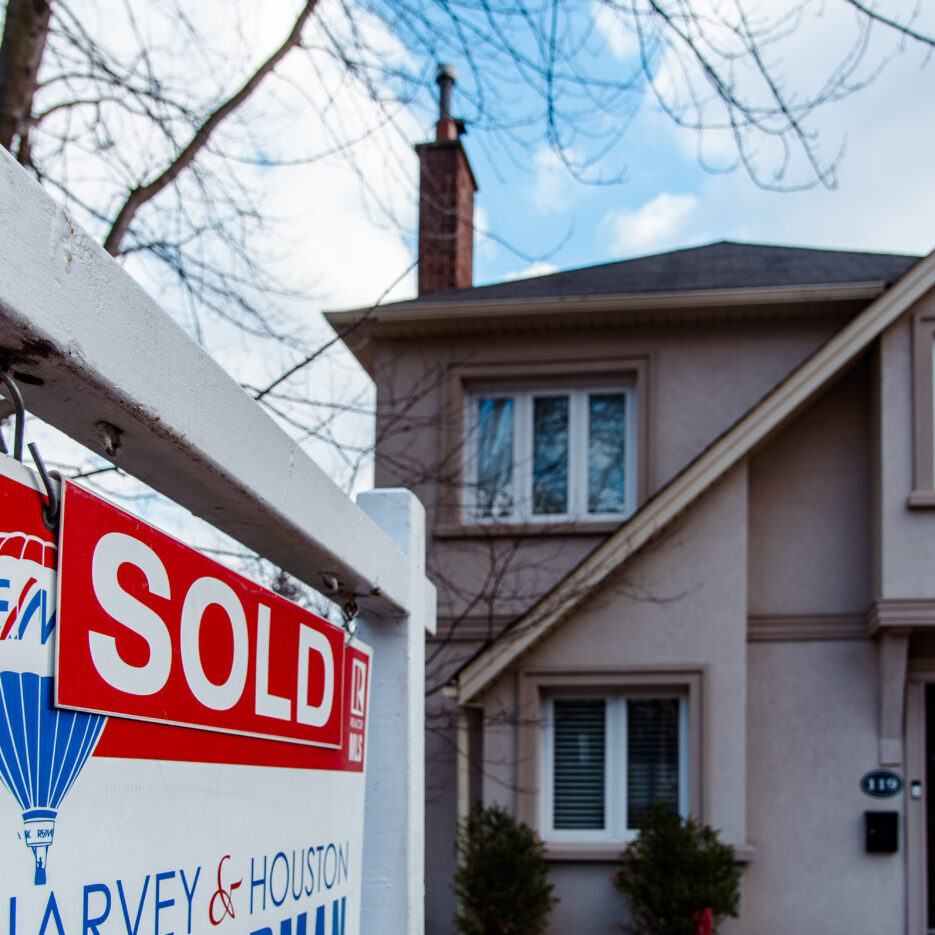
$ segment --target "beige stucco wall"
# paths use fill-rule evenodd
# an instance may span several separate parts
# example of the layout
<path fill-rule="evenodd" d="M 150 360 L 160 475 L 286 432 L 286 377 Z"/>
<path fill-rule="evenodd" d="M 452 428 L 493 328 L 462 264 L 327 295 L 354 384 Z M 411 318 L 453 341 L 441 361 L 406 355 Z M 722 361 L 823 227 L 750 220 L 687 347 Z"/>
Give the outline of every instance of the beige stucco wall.
<path fill-rule="evenodd" d="M 514 804 L 524 793 L 522 769 L 511 775 L 509 753 L 519 747 L 509 712 L 520 692 L 516 683 L 539 673 L 615 668 L 635 671 L 697 665 L 704 668 L 703 816 L 732 844 L 751 844 L 754 857 L 745 869 L 743 921 L 728 930 L 753 935 L 905 931 L 905 839 L 894 856 L 864 854 L 863 825 L 865 810 L 902 808 L 902 799 L 875 802 L 859 791 L 860 776 L 879 765 L 877 646 L 866 638 L 804 640 L 747 642 L 748 615 L 823 625 L 837 617 L 861 621 L 872 600 L 873 406 L 875 368 L 868 358 L 857 365 L 749 462 L 733 471 L 686 513 L 678 525 L 519 663 L 486 698 L 500 723 L 490 729 L 492 766 L 484 789 L 487 800 Z M 614 864 L 558 861 L 551 876 L 565 902 L 553 912 L 553 934 L 584 925 L 588 932 L 611 933 L 623 912 L 609 881 Z"/>
<path fill-rule="evenodd" d="M 724 839 L 736 845 L 745 842 L 744 768 L 745 764 L 747 473 L 744 464 L 734 469 L 684 515 L 683 519 L 669 534 L 635 560 L 580 611 L 520 663 L 520 673 L 597 669 L 644 670 L 702 669 L 703 742 L 701 788 L 703 818 L 722 830 Z"/>
<path fill-rule="evenodd" d="M 877 766 L 876 697 L 876 657 L 872 642 L 832 641 L 757 643 L 749 646 L 747 802 L 748 835 L 756 854 L 746 873 L 743 931 L 756 935 L 850 935 L 873 932 L 900 933 L 905 931 L 905 840 L 895 855 L 865 855 L 863 832 L 864 810 L 902 809 L 902 797 L 880 801 L 867 798 L 858 787 L 861 776 Z"/>
<path fill-rule="evenodd" d="M 750 464 L 736 469 L 688 512 L 680 522 L 488 693 L 482 786 L 485 799 L 515 809 L 525 783 L 515 718 L 523 672 L 600 666 L 633 670 L 685 665 L 703 671 L 703 751 L 701 785 L 703 816 L 736 845 L 746 841 L 746 615 L 862 614 L 870 597 L 869 521 L 869 369 L 865 364 Z M 447 523 L 446 535 L 436 539 L 438 496 L 458 484 L 459 451 L 444 450 L 446 374 L 450 368 L 531 362 L 544 364 L 626 357 L 646 360 L 648 494 L 661 487 L 820 345 L 839 324 L 828 320 L 629 329 L 614 331 L 388 342 L 375 348 L 379 406 L 376 484 L 412 486 L 428 508 L 429 568 L 439 587 L 439 642 L 429 642 L 430 682 L 434 686 L 556 583 L 602 540 L 599 535 L 571 535 L 560 527 L 534 537 L 465 538 Z M 457 809 L 455 706 L 436 694 L 430 697 L 427 741 L 426 908 L 428 935 L 450 935 L 455 902 L 449 888 L 454 868 L 452 845 Z M 622 906 L 609 881 L 612 863 L 555 862 L 552 876 L 564 901 L 556 910 L 551 931 L 613 932 Z M 751 531 L 748 574 L 747 509 Z"/>
<path fill-rule="evenodd" d="M 732 323 L 550 334 L 526 334 L 378 343 L 375 347 L 375 374 L 378 392 L 377 486 L 411 486 L 427 508 L 430 535 L 436 530 L 438 496 L 458 485 L 461 451 L 443 449 L 445 377 L 450 368 L 542 363 L 544 382 L 549 380 L 549 365 L 558 362 L 591 362 L 623 357 L 646 361 L 646 430 L 640 441 L 648 449 L 645 491 L 648 495 L 668 481 L 818 347 L 840 322 L 826 319 L 817 321 Z M 429 540 L 430 571 L 439 586 L 439 623 L 443 633 L 448 619 L 467 613 L 469 621 L 494 623 L 495 630 L 527 609 L 601 541 L 602 535 L 570 535 L 561 526 L 521 541 L 449 537 Z"/>
<path fill-rule="evenodd" d="M 865 614 L 872 598 L 871 582 L 870 367 L 863 362 L 750 461 L 750 494 L 749 615 L 770 616 Z"/>
<path fill-rule="evenodd" d="M 880 343 L 879 423 L 876 427 L 881 439 L 878 470 L 879 486 L 877 494 L 881 542 L 878 573 L 880 598 L 935 598 L 935 508 L 910 509 L 908 499 L 913 487 L 913 381 L 922 377 L 915 373 L 912 349 L 912 316 L 921 311 L 935 314 L 935 292 L 921 301 L 882 335 Z"/>
<path fill-rule="evenodd" d="M 875 802 L 860 791 L 859 778 L 879 765 L 878 659 L 876 642 L 861 637 L 864 617 L 877 593 L 874 570 L 874 510 L 879 498 L 876 440 L 881 423 L 877 419 L 877 363 L 871 353 L 750 461 L 750 619 L 773 616 L 797 628 L 799 636 L 828 627 L 837 616 L 854 619 L 853 639 L 783 639 L 748 644 L 748 836 L 756 854 L 746 873 L 743 930 L 756 933 L 795 931 L 804 935 L 880 931 L 905 932 L 905 839 L 894 856 L 864 854 L 864 811 L 899 809 L 903 798 Z M 886 451 L 890 466 L 911 464 L 911 450 Z M 912 380 L 906 370 L 899 381 L 903 393 Z M 905 417 L 897 410 L 892 417 L 897 426 Z M 894 405 L 891 386 L 886 404 Z"/>
<path fill-rule="evenodd" d="M 512 774 L 517 748 L 516 703 L 517 681 L 556 672 L 636 673 L 691 670 L 701 673 L 701 760 L 700 793 L 703 818 L 722 831 L 722 839 L 741 846 L 746 841 L 745 754 L 746 722 L 746 560 L 747 496 L 746 467 L 735 468 L 689 511 L 677 528 L 639 558 L 557 631 L 520 661 L 516 672 L 503 677 L 484 698 L 488 718 L 496 721 L 485 732 L 485 797 L 516 810 L 519 797 L 537 793 L 537 773 L 529 784 L 521 771 Z M 610 935 L 623 917 L 622 903 L 608 881 L 614 865 L 606 860 L 585 863 L 556 860 L 551 877 L 564 901 L 554 911 L 549 932 L 555 935 L 578 929 Z M 529 816 L 528 801 L 518 806 Z"/>

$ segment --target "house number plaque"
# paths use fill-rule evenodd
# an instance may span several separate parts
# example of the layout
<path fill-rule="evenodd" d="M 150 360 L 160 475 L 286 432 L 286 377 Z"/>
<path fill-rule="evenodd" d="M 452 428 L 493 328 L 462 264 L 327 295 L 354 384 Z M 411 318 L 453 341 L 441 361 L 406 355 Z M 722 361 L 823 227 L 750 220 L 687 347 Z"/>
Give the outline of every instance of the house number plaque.
<path fill-rule="evenodd" d="M 879 769 L 866 773 L 859 782 L 863 793 L 875 798 L 886 798 L 894 796 L 901 792 L 903 787 L 903 779 L 891 770 Z"/>

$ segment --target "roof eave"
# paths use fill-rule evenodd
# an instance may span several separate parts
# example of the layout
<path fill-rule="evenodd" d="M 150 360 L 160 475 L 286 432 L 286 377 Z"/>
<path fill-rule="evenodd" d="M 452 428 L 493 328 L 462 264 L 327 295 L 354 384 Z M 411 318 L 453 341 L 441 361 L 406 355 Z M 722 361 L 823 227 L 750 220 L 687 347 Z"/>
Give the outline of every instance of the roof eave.
<path fill-rule="evenodd" d="M 495 327 L 498 332 L 554 330 L 563 315 L 573 314 L 576 320 L 568 323 L 580 327 L 586 315 L 602 316 L 599 322 L 617 326 L 646 323 L 660 324 L 735 318 L 775 317 L 782 309 L 838 309 L 847 303 L 866 303 L 882 294 L 889 285 L 883 281 L 726 289 L 507 299 L 460 298 L 456 301 L 422 300 L 369 308 L 324 312 L 324 317 L 338 335 L 344 334 L 344 342 L 370 374 L 374 365 L 369 351 L 370 337 L 396 338 L 457 335 L 481 332 Z"/>

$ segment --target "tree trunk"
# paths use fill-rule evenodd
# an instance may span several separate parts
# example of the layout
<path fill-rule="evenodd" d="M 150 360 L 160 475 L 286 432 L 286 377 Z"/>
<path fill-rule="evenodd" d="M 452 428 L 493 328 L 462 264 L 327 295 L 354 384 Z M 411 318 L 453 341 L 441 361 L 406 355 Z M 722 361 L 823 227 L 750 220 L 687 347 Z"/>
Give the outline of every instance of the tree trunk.
<path fill-rule="evenodd" d="M 31 115 L 29 113 L 49 29 L 51 13 L 51 0 L 8 0 L 0 52 L 0 145 L 9 151 Z"/>

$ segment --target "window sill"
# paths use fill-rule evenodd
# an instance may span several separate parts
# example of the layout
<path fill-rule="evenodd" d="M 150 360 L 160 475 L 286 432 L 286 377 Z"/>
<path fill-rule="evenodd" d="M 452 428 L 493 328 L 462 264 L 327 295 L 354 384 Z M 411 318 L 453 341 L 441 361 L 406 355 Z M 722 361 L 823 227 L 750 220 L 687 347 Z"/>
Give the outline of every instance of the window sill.
<path fill-rule="evenodd" d="M 562 862 L 616 863 L 627 844 L 622 843 L 598 844 L 582 844 L 546 843 L 546 857 L 548 861 Z"/>
<path fill-rule="evenodd" d="M 927 490 L 914 490 L 909 495 L 907 499 L 907 504 L 910 509 L 931 509 L 935 508 L 935 491 Z"/>
<path fill-rule="evenodd" d="M 540 523 L 438 524 L 433 527 L 432 534 L 435 539 L 452 539 L 541 536 L 606 536 L 616 531 L 626 520 L 583 521 L 570 521 L 550 523 Z"/>
<path fill-rule="evenodd" d="M 578 845 L 546 842 L 546 859 L 553 862 L 602 863 L 616 863 L 627 845 L 623 843 L 597 844 L 584 844 Z M 736 863 L 743 865 L 753 862 L 755 855 L 755 849 L 750 843 L 733 845 Z"/>

